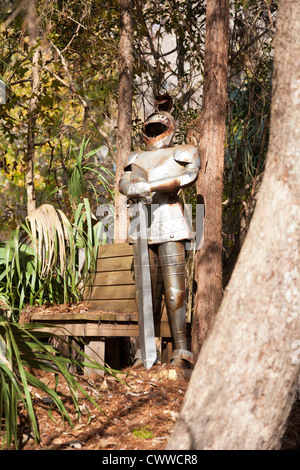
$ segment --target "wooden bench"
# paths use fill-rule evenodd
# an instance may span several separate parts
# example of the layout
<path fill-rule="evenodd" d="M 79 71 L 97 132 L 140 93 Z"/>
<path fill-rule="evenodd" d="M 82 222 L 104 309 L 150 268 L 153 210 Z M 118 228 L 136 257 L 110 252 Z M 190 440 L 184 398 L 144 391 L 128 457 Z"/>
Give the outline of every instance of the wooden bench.
<path fill-rule="evenodd" d="M 135 295 L 133 260 L 133 250 L 130 244 L 121 244 L 107 245 L 99 247 L 97 259 L 96 271 L 92 289 L 87 299 L 91 309 L 87 311 L 72 313 L 33 313 L 30 321 L 54 324 L 55 328 L 50 331 L 58 335 L 73 337 L 83 337 L 85 345 L 84 352 L 101 363 L 107 362 L 113 368 L 119 368 L 119 338 L 126 337 L 139 337 L 138 316 Z M 157 295 L 154 310 L 155 336 L 161 339 L 161 362 L 168 362 L 172 352 L 172 340 L 168 322 L 163 292 L 163 286 L 159 268 L 158 270 Z M 85 369 L 87 375 L 96 369 Z"/>

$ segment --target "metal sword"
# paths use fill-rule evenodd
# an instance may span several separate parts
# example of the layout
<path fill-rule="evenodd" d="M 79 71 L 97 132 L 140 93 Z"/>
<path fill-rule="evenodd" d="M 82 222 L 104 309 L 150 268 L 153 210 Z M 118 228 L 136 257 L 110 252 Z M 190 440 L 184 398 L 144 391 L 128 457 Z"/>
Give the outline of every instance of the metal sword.
<path fill-rule="evenodd" d="M 153 311 L 152 292 L 148 246 L 147 226 L 148 214 L 146 203 L 150 204 L 151 198 L 137 200 L 139 227 L 137 241 L 139 269 L 139 283 L 138 287 L 139 295 L 139 331 L 141 346 L 141 359 L 146 369 L 150 369 L 155 361 L 157 356 L 156 349 Z"/>

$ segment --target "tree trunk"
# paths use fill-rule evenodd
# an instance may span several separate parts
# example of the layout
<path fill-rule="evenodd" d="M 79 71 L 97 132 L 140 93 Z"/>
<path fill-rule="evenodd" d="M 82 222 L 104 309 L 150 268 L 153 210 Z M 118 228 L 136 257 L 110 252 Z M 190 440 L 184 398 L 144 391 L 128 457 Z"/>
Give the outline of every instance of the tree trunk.
<path fill-rule="evenodd" d="M 29 0 L 28 5 L 28 10 L 27 19 L 30 51 L 34 51 L 33 53 L 31 69 L 31 95 L 29 105 L 28 127 L 27 148 L 26 163 L 25 184 L 27 195 L 27 214 L 29 214 L 36 209 L 36 199 L 34 183 L 34 172 L 35 150 L 35 138 L 36 116 L 39 82 L 40 82 L 38 65 L 39 47 L 36 47 L 37 26 L 38 20 L 36 12 L 36 5 L 35 0 Z"/>
<path fill-rule="evenodd" d="M 299 369 L 295 348 L 299 345 L 300 333 L 299 309 L 300 301 L 300 119 L 299 93 L 300 73 L 300 0 L 282 0 L 279 5 L 276 36 L 270 139 L 266 168 L 253 218 L 234 271 L 225 292 L 223 301 L 211 331 L 204 344 L 193 372 L 183 407 L 168 448 L 173 449 L 235 449 L 266 450 L 279 448 L 297 388 Z"/>
<path fill-rule="evenodd" d="M 127 221 L 126 198 L 119 192 L 118 185 L 121 178 L 126 160 L 131 150 L 132 112 L 133 65 L 133 51 L 132 47 L 133 33 L 132 0 L 119 0 L 120 12 L 120 33 L 119 56 L 119 85 L 118 108 L 117 152 L 116 169 L 115 200 L 115 210 L 116 214 L 115 223 L 115 243 L 125 242 L 127 236 Z"/>
<path fill-rule="evenodd" d="M 222 249 L 221 229 L 222 225 L 222 207 L 224 152 L 226 105 L 228 46 L 228 23 L 229 13 L 228 0 L 208 0 L 206 12 L 206 31 L 204 69 L 203 94 L 202 112 L 199 121 L 199 130 L 200 138 L 199 147 L 201 163 L 201 168 L 197 184 L 198 203 L 204 203 L 205 210 L 204 231 L 204 245 L 196 254 L 195 269 L 195 277 L 197 288 L 193 320 L 193 329 L 192 348 L 196 357 L 213 321 L 222 300 L 222 267 L 221 263 Z"/>

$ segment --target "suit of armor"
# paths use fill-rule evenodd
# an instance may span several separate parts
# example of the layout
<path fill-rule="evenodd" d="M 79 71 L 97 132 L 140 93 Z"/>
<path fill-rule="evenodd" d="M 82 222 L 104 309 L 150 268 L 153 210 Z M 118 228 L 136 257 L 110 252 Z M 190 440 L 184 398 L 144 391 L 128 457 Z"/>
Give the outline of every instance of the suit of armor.
<path fill-rule="evenodd" d="M 148 150 L 134 152 L 129 155 L 119 187 L 121 192 L 133 201 L 137 198 L 148 197 L 152 202 L 148 206 L 148 243 L 149 247 L 153 295 L 155 299 L 155 279 L 157 267 L 153 254 L 157 254 L 160 262 L 165 292 L 165 296 L 168 318 L 175 348 L 171 362 L 175 363 L 184 360 L 192 361 L 192 354 L 188 351 L 186 335 L 186 299 L 185 276 L 185 240 L 192 240 L 192 230 L 179 201 L 178 194 L 179 190 L 194 183 L 197 178 L 200 166 L 199 154 L 196 146 L 188 145 L 170 146 L 175 130 L 175 123 L 173 118 L 168 112 L 157 112 L 148 117 L 143 127 L 144 142 Z M 134 245 L 134 264 L 136 281 L 139 273 L 137 250 L 137 230 L 136 208 L 134 203 L 129 210 L 129 215 L 131 219 L 128 232 L 128 241 Z"/>

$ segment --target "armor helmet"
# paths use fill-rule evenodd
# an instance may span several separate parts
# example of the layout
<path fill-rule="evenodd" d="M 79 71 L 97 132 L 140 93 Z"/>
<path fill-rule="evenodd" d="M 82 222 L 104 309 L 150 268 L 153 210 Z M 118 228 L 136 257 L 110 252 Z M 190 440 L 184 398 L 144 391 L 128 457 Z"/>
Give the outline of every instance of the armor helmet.
<path fill-rule="evenodd" d="M 151 114 L 146 120 L 143 126 L 143 141 L 149 149 L 153 150 L 167 146 L 170 144 L 174 136 L 175 130 L 175 121 L 173 117 L 168 112 L 162 111 L 158 111 L 158 112 Z"/>

